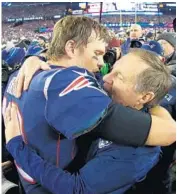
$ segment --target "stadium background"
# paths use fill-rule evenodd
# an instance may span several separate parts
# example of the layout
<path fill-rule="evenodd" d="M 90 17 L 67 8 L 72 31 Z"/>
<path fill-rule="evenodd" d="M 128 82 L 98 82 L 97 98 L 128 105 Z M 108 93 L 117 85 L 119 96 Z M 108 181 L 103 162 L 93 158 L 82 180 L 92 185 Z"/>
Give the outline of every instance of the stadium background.
<path fill-rule="evenodd" d="M 61 18 L 66 15 L 70 14 L 77 15 L 85 15 L 94 18 L 99 21 L 104 25 L 108 27 L 120 36 L 125 31 L 130 27 L 132 23 L 137 23 L 141 25 L 144 30 L 145 35 L 150 31 L 154 33 L 167 31 L 173 31 L 173 20 L 176 16 L 176 3 L 172 2 L 152 3 L 140 3 L 130 2 L 125 5 L 123 1 L 108 3 L 109 2 L 101 3 L 97 2 L 91 3 L 85 3 L 83 2 L 79 3 L 63 2 L 55 3 L 39 2 L 41 3 L 28 2 L 24 3 L 18 2 L 2 2 L 2 44 L 12 39 L 17 41 L 25 37 L 31 40 L 36 38 L 39 34 L 43 34 L 47 39 L 50 39 L 54 24 Z"/>

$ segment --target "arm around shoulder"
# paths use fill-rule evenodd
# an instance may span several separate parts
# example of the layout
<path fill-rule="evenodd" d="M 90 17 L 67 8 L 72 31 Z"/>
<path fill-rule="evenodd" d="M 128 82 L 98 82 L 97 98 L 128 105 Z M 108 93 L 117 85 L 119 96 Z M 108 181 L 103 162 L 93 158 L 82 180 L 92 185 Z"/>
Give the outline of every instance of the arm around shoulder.
<path fill-rule="evenodd" d="M 152 117 L 152 121 L 150 131 L 147 139 L 145 144 L 148 145 L 155 146 L 157 145 L 162 146 L 166 146 L 170 145 L 176 141 L 176 123 L 168 112 L 163 108 L 159 106 L 158 106 L 150 110 L 150 112 Z"/>

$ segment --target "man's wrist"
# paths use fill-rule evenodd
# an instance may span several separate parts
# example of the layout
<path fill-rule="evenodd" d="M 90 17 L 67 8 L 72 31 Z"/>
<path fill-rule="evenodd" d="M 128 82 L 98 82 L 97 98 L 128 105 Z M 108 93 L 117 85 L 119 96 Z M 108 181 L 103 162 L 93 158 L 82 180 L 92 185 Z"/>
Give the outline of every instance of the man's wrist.
<path fill-rule="evenodd" d="M 20 135 L 15 137 L 14 137 L 7 141 L 6 147 L 9 152 L 10 152 L 10 148 L 14 146 L 12 145 L 17 142 L 19 142 L 19 143 L 23 141 L 22 136 Z"/>

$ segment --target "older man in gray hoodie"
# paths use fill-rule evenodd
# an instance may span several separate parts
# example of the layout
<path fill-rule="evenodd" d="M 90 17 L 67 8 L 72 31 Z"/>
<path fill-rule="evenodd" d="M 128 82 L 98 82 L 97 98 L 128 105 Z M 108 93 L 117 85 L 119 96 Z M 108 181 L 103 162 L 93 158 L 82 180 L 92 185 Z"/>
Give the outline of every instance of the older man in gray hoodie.
<path fill-rule="evenodd" d="M 157 40 L 161 45 L 162 46 L 164 51 L 164 55 L 166 59 L 166 63 L 169 67 L 171 71 L 172 75 L 174 75 L 176 78 L 176 33 L 170 33 L 166 32 L 168 33 L 164 33 L 158 36 Z"/>

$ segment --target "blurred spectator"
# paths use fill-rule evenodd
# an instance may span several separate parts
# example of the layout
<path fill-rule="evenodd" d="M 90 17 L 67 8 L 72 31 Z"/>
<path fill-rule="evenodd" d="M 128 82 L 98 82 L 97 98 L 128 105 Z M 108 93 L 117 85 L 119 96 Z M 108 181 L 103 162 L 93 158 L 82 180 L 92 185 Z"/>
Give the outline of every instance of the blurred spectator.
<path fill-rule="evenodd" d="M 22 48 L 16 47 L 12 47 L 14 48 L 11 48 L 8 52 L 6 56 L 4 56 L 3 60 L 11 67 L 13 68 L 14 66 L 20 64 L 24 58 L 25 56 L 25 50 Z"/>
<path fill-rule="evenodd" d="M 173 74 L 176 78 L 176 34 L 174 33 L 170 33 L 166 32 L 168 33 L 164 33 L 160 35 L 159 36 L 157 39 L 158 41 L 161 45 L 163 47 L 165 59 L 166 59 L 166 63 L 169 67 L 172 73 L 172 76 Z"/>
<path fill-rule="evenodd" d="M 148 50 L 157 54 L 161 59 L 163 61 L 164 56 L 164 52 L 162 46 L 156 41 L 149 41 L 148 43 L 144 44 L 143 44 L 141 48 L 147 50 Z"/>
<path fill-rule="evenodd" d="M 38 41 L 40 46 L 44 48 L 45 48 L 46 38 L 43 36 L 38 36 Z"/>
<path fill-rule="evenodd" d="M 155 36 L 154 33 L 152 33 L 151 31 L 147 33 L 145 37 L 147 42 L 148 41 L 154 40 L 155 37 L 153 36 Z"/>
<path fill-rule="evenodd" d="M 124 55 L 128 53 L 129 51 L 129 50 L 131 43 L 132 40 L 139 40 L 139 39 L 142 35 L 142 30 L 141 26 L 137 24 L 133 24 L 130 29 L 130 35 L 128 39 L 124 43 L 121 47 L 122 54 Z"/>
<path fill-rule="evenodd" d="M 130 29 L 130 37 L 131 41 L 133 39 L 139 39 L 142 35 L 142 30 L 141 26 L 137 24 L 133 24 Z"/>

